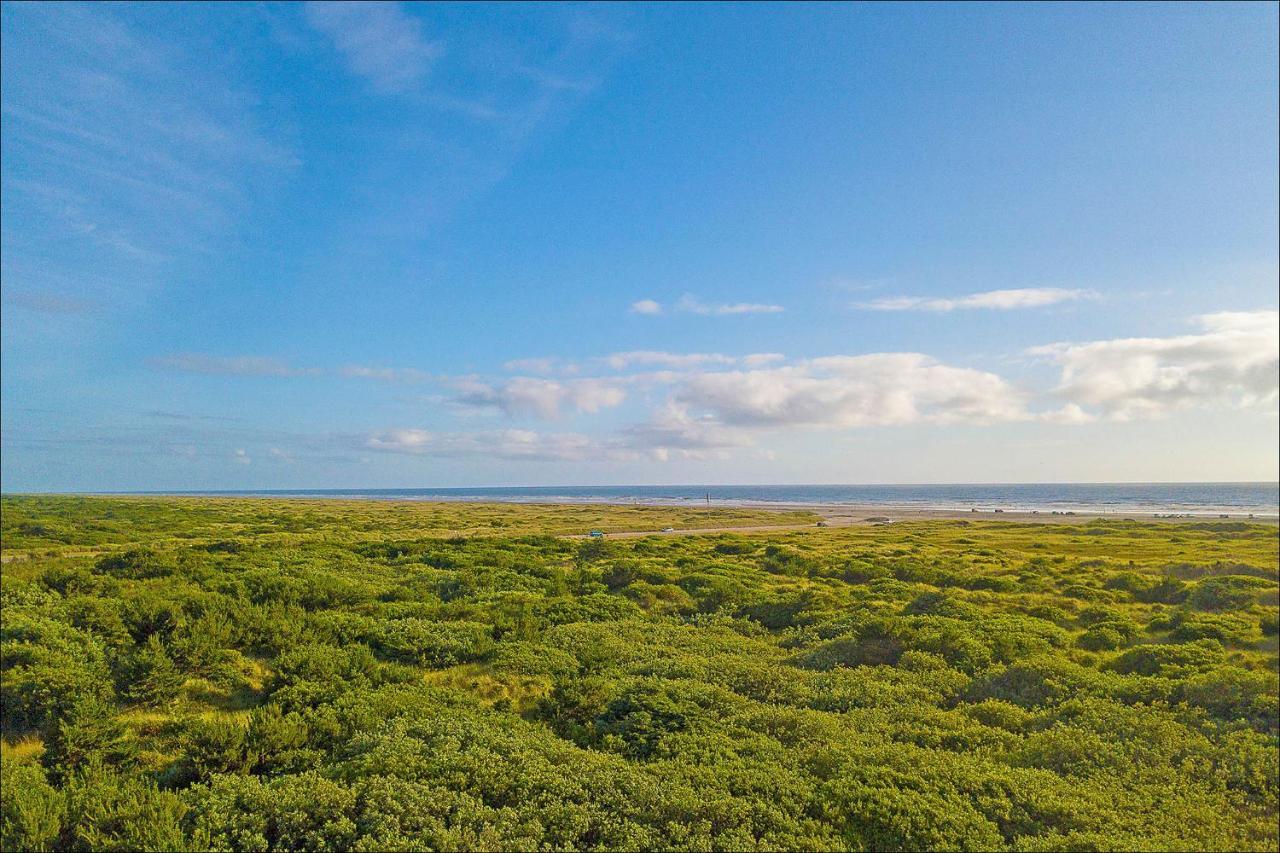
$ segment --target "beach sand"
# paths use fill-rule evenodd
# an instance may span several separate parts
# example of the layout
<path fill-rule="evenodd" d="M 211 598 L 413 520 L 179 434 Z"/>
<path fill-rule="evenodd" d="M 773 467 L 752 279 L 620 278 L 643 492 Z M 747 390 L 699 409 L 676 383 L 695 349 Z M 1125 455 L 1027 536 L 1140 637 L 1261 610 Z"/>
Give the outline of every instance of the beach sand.
<path fill-rule="evenodd" d="M 1111 512 L 1027 510 L 1002 509 L 997 507 L 976 509 L 926 508 L 915 506 L 889 506 L 881 504 L 861 506 L 833 505 L 810 507 L 832 524 L 868 523 L 871 518 L 887 517 L 894 521 L 940 519 L 996 520 L 1024 522 L 1054 522 L 1061 523 L 1087 521 L 1098 519 L 1177 522 L 1200 521 L 1250 521 L 1276 524 L 1280 519 L 1275 515 L 1257 515 L 1208 512 L 1171 514 L 1165 513 L 1126 511 Z M 795 505 L 778 505 L 766 507 L 770 509 L 796 508 Z"/>
<path fill-rule="evenodd" d="M 940 520 L 995 521 L 1018 523 L 1078 524 L 1098 519 L 1166 523 L 1222 522 L 1233 521 L 1277 525 L 1280 520 L 1276 515 L 1222 514 L 1218 513 L 1182 514 L 1123 512 L 1108 513 L 1080 511 L 1061 512 L 1020 510 L 925 508 L 917 506 L 855 505 L 751 504 L 751 508 L 776 511 L 810 510 L 823 519 L 817 524 L 789 524 L 730 527 L 681 528 L 670 531 L 633 531 L 609 533 L 608 538 L 630 538 L 652 535 L 678 535 L 724 533 L 744 533 L 876 525 L 910 521 Z M 574 535 L 567 538 L 586 538 L 585 535 Z"/>

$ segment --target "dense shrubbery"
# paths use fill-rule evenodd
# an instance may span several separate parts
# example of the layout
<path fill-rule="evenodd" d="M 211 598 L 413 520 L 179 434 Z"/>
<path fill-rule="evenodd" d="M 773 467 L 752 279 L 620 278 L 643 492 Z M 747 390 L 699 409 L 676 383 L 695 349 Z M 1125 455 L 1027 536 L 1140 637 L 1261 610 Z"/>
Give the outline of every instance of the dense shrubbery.
<path fill-rule="evenodd" d="M 432 536 L 384 508 L 314 503 L 116 501 L 69 499 L 4 499 L 4 544 L 118 542 L 109 554 L 34 557 L 5 564 L 1 589 L 4 753 L 0 768 L 0 842 L 6 850 L 753 849 L 1275 849 L 1277 842 L 1276 528 L 1259 526 L 1102 524 L 1079 526 L 934 523 L 787 533 L 581 541 L 525 534 L 555 513 L 544 508 L 439 507 L 411 508 L 430 527 L 512 529 L 506 537 Z M 633 508 L 591 509 L 632 522 Z"/>

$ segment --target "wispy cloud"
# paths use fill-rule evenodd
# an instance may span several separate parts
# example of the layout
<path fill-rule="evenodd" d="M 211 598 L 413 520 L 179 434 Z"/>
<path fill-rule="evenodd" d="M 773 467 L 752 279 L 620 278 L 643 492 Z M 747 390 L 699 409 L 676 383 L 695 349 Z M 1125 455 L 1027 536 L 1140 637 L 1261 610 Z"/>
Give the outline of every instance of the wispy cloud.
<path fill-rule="evenodd" d="M 459 393 L 452 402 L 466 407 L 498 410 L 510 416 L 530 416 L 545 419 L 557 419 L 565 408 L 577 412 L 593 413 L 619 405 L 626 398 L 626 392 L 618 382 L 605 379 L 585 379 L 564 381 L 527 377 L 518 377 L 501 383 L 489 383 L 472 379 L 455 380 L 454 385 Z"/>
<path fill-rule="evenodd" d="M 159 368 L 189 373 L 212 375 L 272 377 L 293 377 L 321 374 L 318 369 L 294 367 L 279 359 L 259 356 L 215 356 L 197 353 L 178 353 L 153 359 L 152 363 Z"/>
<path fill-rule="evenodd" d="M 363 379 L 369 379 L 387 382 L 419 382 L 433 379 L 429 373 L 412 368 L 397 368 L 380 366 L 358 365 L 347 365 L 337 371 L 338 375 L 344 378 Z"/>
<path fill-rule="evenodd" d="M 297 165 L 296 156 L 260 121 L 256 98 L 222 68 L 211 68 L 183 44 L 136 24 L 127 7 L 108 4 L 6 6 L 3 59 L 3 191 L 6 220 L 23 223 L 19 229 L 6 224 L 3 258 L 4 278 L 21 277 L 25 287 L 57 294 L 64 300 L 110 305 L 135 302 L 162 283 L 175 260 L 213 253 L 238 229 L 243 211 Z"/>
<path fill-rule="evenodd" d="M 535 357 L 510 360 L 503 364 L 503 368 L 508 371 L 513 372 L 543 375 L 547 375 L 558 372 L 572 373 L 577 371 L 577 366 L 556 357 Z"/>
<path fill-rule="evenodd" d="M 228 422 L 233 423 L 241 420 L 236 417 L 220 415 L 207 415 L 192 413 L 175 412 L 164 410 L 144 410 L 141 414 L 151 417 L 172 421 L 191 422 Z"/>
<path fill-rule="evenodd" d="M 431 381 L 437 378 L 419 369 L 352 364 L 334 370 L 318 367 L 299 367 L 279 358 L 255 355 L 220 356 L 202 353 L 186 352 L 165 355 L 151 359 L 151 364 L 156 367 L 174 371 L 212 375 L 241 376 L 265 376 L 287 378 L 306 376 L 334 376 L 347 379 L 356 379 L 395 383 L 407 383 Z"/>
<path fill-rule="evenodd" d="M 605 356 L 584 359 L 581 363 L 556 357 L 544 357 L 513 359 L 504 363 L 503 368 L 509 372 L 547 376 L 555 374 L 572 376 L 605 368 L 614 371 L 624 371 L 637 367 L 660 368 L 668 370 L 686 370 L 714 365 L 741 365 L 749 367 L 758 367 L 786 360 L 785 354 L 777 353 L 752 353 L 740 356 L 735 356 L 718 353 L 684 353 L 650 350 L 615 352 Z M 626 378 L 633 380 L 641 377 L 633 375 Z"/>
<path fill-rule="evenodd" d="M 601 457 L 601 446 L 590 437 L 576 433 L 542 433 L 516 429 L 475 432 L 435 432 L 419 429 L 397 429 L 374 434 L 366 440 L 364 446 L 372 450 L 424 456 L 449 457 L 465 457 L 478 456 L 512 460 L 535 461 L 578 460 Z"/>
<path fill-rule="evenodd" d="M 612 4 L 567 6 L 533 4 L 520 13 L 525 25 L 513 28 L 500 20 L 433 14 L 429 5 L 317 4 L 302 10 L 306 37 L 351 71 L 357 87 L 395 97 L 396 117 L 359 136 L 360 156 L 349 164 L 362 188 L 350 208 L 336 213 L 335 229 L 347 236 L 337 251 L 350 255 L 386 251 L 400 242 L 416 244 L 428 230 L 449 217 L 462 204 L 488 192 L 505 180 L 533 143 L 584 103 L 622 54 L 625 45 L 617 40 L 608 22 L 628 20 L 630 13 Z M 338 102 L 343 103 L 351 93 L 338 92 Z M 598 20 L 601 26 L 580 23 Z"/>
<path fill-rule="evenodd" d="M 154 413 L 163 420 L 126 427 L 114 422 L 100 422 L 91 426 L 73 427 L 43 424 L 37 431 L 19 426 L 4 435 L 5 445 L 20 445 L 25 453 L 41 453 L 63 459 L 70 449 L 89 450 L 98 454 L 131 459 L 140 471 L 146 471 L 162 457 L 182 459 L 184 463 L 208 465 L 225 469 L 228 465 L 241 466 L 279 463 L 290 460 L 313 462 L 358 462 L 352 454 L 353 436 L 348 435 L 295 433 L 282 430 L 208 423 L 216 419 L 197 415 L 169 417 L 169 413 Z"/>
<path fill-rule="evenodd" d="M 1098 298 L 1094 291 L 1053 288 L 1026 288 L 987 291 L 951 298 L 925 297 L 891 297 L 857 304 L 859 308 L 881 311 L 917 311 L 946 312 L 969 309 L 1008 310 L 1041 307 L 1065 302 Z"/>
<path fill-rule="evenodd" d="M 3 303 L 22 309 L 39 313 L 59 315 L 75 315 L 88 314 L 97 306 L 93 303 L 87 300 L 44 291 L 16 291 L 6 288 L 3 294 Z"/>
<path fill-rule="evenodd" d="M 593 360 L 615 371 L 627 370 L 633 367 L 652 367 L 683 371 L 712 366 L 742 365 L 749 367 L 758 367 L 785 360 L 785 355 L 778 353 L 751 353 L 740 357 L 718 353 L 680 353 L 661 351 L 641 350 L 615 353 Z"/>
<path fill-rule="evenodd" d="M 421 21 L 396 2 L 363 2 L 308 2 L 305 8 L 306 18 L 311 25 L 329 37 L 345 59 L 352 72 L 368 80 L 375 90 L 384 93 L 403 92 L 418 84 L 425 78 L 433 63 L 443 52 L 443 44 L 425 38 Z"/>
<path fill-rule="evenodd" d="M 707 316 L 724 316 L 758 314 L 777 314 L 785 310 L 781 305 L 745 302 L 727 303 L 707 303 L 692 295 L 686 294 L 675 303 L 671 310 L 676 313 L 686 313 Z M 646 298 L 634 302 L 630 305 L 629 312 L 642 315 L 655 316 L 665 313 L 666 309 L 663 304 L 655 300 Z"/>
<path fill-rule="evenodd" d="M 708 316 L 720 316 L 758 314 L 773 314 L 785 311 L 781 305 L 743 302 L 731 303 L 705 303 L 691 295 L 685 295 L 678 300 L 675 306 L 675 311 Z"/>
<path fill-rule="evenodd" d="M 717 353 L 676 353 L 644 350 L 620 352 L 603 357 L 602 361 L 609 367 L 615 370 L 624 370 L 634 366 L 678 368 L 688 368 L 711 364 L 729 365 L 737 362 L 734 357 Z"/>

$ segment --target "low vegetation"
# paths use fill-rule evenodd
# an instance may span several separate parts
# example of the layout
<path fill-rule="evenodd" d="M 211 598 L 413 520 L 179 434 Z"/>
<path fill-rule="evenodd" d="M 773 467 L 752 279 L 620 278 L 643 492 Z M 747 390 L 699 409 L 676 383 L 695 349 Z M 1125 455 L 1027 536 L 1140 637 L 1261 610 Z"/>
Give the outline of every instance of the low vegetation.
<path fill-rule="evenodd" d="M 1 842 L 5 850 L 1057 849 L 1274 849 L 1278 847 L 1277 528 L 1243 523 L 937 521 L 789 531 L 569 539 L 567 533 L 812 522 L 811 515 L 682 509 L 209 499 L 3 498 Z"/>

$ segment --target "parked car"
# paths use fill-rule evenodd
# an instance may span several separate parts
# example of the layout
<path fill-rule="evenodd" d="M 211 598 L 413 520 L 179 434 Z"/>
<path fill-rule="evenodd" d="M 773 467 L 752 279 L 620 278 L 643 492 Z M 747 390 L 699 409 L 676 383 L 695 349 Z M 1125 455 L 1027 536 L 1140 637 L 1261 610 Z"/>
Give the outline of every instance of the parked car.
<path fill-rule="evenodd" d="M 603 538 L 604 536 L 603 531 L 597 530 L 591 530 L 588 535 L 592 538 Z"/>

